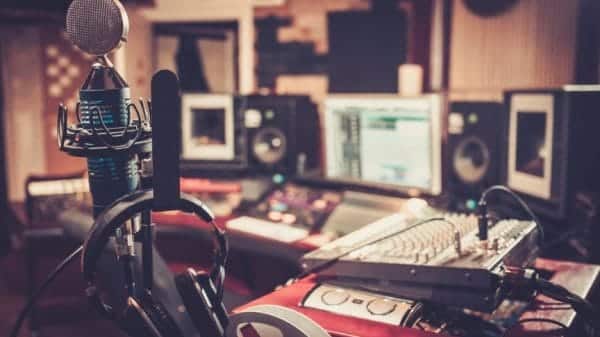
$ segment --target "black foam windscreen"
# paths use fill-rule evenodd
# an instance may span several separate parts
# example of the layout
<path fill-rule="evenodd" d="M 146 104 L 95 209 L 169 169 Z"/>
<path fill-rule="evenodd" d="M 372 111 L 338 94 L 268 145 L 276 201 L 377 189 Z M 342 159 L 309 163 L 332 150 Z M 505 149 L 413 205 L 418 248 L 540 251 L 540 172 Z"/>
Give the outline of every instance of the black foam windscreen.
<path fill-rule="evenodd" d="M 74 0 L 68 9 L 66 21 L 66 29 L 70 40 L 84 52 L 94 55 L 104 55 L 119 47 L 120 44 L 126 40 L 129 28 L 129 21 L 124 8 L 118 0 Z"/>
<path fill-rule="evenodd" d="M 180 107 L 180 90 L 178 78 L 172 71 L 162 70 L 153 75 L 151 86 L 152 103 L 153 151 L 153 170 L 154 210 L 165 210 L 177 208 L 179 204 L 180 191 L 179 184 L 180 173 L 179 168 L 180 151 L 179 147 L 179 135 L 181 130 Z"/>

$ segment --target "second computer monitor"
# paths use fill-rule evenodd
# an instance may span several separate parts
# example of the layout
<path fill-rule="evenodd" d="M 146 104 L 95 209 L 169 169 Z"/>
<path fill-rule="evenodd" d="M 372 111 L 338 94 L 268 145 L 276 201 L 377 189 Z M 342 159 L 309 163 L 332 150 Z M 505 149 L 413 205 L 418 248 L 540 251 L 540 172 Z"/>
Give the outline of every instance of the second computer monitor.
<path fill-rule="evenodd" d="M 410 191 L 416 191 L 434 195 L 440 194 L 442 187 L 442 103 L 441 96 L 432 94 L 411 98 L 405 98 L 394 95 L 331 95 L 326 99 L 325 108 L 326 176 L 330 179 L 344 180 L 353 183 L 380 185 Z"/>

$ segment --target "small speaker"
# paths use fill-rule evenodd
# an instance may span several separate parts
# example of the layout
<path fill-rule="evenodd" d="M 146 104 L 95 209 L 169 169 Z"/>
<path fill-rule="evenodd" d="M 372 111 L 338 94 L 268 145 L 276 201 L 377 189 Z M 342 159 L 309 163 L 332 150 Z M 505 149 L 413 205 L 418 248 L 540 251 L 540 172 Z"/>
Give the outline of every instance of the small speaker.
<path fill-rule="evenodd" d="M 476 200 L 484 189 L 500 182 L 500 171 L 502 167 L 502 161 L 504 157 L 502 148 L 508 122 L 507 115 L 503 104 L 492 102 L 452 102 L 450 108 L 448 127 L 448 148 L 449 162 L 446 169 L 449 171 L 448 186 L 451 194 L 459 199 L 471 199 Z"/>
<path fill-rule="evenodd" d="M 600 115 L 597 110 L 600 105 L 600 85 L 567 85 L 560 89 L 516 90 L 505 92 L 505 102 L 509 119 L 509 123 L 505 146 L 507 150 L 503 181 L 506 185 L 520 194 L 535 213 L 543 219 L 567 225 L 584 223 L 600 210 L 600 133 L 598 129 L 600 122 Z"/>
<path fill-rule="evenodd" d="M 247 97 L 240 103 L 244 110 L 244 125 L 246 130 L 248 163 L 249 170 L 253 173 L 266 174 L 281 173 L 294 175 L 301 174 L 305 171 L 318 168 L 320 153 L 320 130 L 318 113 L 316 107 L 307 96 L 276 96 L 252 95 Z"/>

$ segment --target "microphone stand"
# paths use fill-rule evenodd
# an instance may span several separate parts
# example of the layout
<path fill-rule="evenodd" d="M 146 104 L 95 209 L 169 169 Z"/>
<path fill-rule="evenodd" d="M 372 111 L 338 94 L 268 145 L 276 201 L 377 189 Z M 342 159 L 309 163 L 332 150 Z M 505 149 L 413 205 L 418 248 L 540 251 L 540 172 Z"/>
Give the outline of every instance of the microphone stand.
<path fill-rule="evenodd" d="M 140 235 L 138 236 L 138 240 L 142 242 L 142 258 L 143 280 L 143 286 L 147 291 L 151 291 L 152 289 L 154 277 L 153 245 L 154 239 L 154 225 L 151 218 L 151 210 L 144 210 L 141 215 L 141 220 L 142 222 Z M 152 156 L 150 156 L 141 160 L 141 183 L 143 189 L 147 189 L 152 188 L 153 175 L 152 162 Z"/>

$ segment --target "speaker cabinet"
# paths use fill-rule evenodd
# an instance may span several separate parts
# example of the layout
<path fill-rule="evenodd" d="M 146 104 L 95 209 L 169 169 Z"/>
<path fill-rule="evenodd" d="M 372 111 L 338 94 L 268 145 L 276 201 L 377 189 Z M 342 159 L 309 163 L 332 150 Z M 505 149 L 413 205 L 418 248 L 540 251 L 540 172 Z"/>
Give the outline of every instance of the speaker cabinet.
<path fill-rule="evenodd" d="M 492 102 L 452 102 L 450 108 L 448 127 L 448 154 L 449 158 L 447 169 L 449 173 L 448 180 L 448 186 L 451 194 L 461 200 L 468 199 L 476 200 L 484 189 L 500 182 L 500 175 L 501 163 L 503 156 L 501 147 L 505 144 L 502 140 L 506 133 L 507 115 L 503 104 Z"/>
<path fill-rule="evenodd" d="M 523 196 L 534 212 L 547 219 L 556 221 L 569 220 L 574 222 L 579 210 L 586 209 L 596 213 L 600 206 L 598 202 L 600 191 L 600 133 L 598 129 L 600 125 L 600 85 L 570 85 L 558 90 L 522 90 L 505 92 L 505 101 L 509 114 L 509 129 L 506 146 L 508 150 L 504 176 L 505 183 Z"/>
<path fill-rule="evenodd" d="M 320 130 L 318 113 L 316 107 L 307 96 L 274 96 L 252 95 L 247 97 L 240 103 L 244 108 L 244 122 L 247 138 L 248 169 L 251 173 L 264 174 L 280 173 L 293 175 L 303 173 L 304 171 L 318 168 L 320 152 Z"/>

